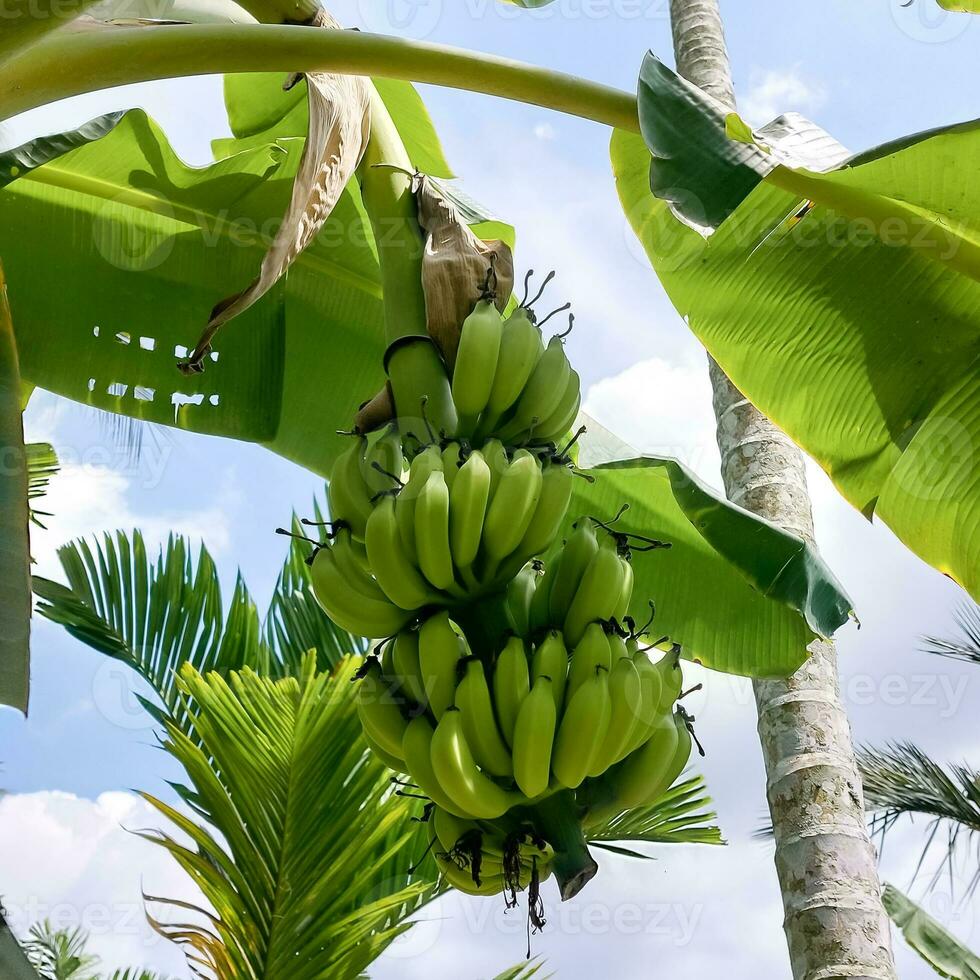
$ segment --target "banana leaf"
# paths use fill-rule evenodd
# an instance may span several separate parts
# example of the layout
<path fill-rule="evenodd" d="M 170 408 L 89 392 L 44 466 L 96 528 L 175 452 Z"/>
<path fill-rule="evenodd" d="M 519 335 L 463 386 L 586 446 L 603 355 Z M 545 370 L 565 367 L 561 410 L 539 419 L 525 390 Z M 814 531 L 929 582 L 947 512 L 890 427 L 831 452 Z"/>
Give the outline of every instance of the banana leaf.
<path fill-rule="evenodd" d="M 944 9 L 955 12 L 980 13 L 980 0 L 938 0 L 940 6 Z"/>
<path fill-rule="evenodd" d="M 868 517 L 879 517 L 919 556 L 963 585 L 974 596 L 980 595 L 980 393 L 976 380 L 980 354 L 980 192 L 969 177 L 980 154 L 980 123 L 968 123 L 910 137 L 849 159 L 844 168 L 823 174 L 770 162 L 753 169 L 767 155 L 761 138 L 729 124 L 730 160 L 697 169 L 725 121 L 706 97 L 699 100 L 654 59 L 646 61 L 639 95 L 647 140 L 617 131 L 610 152 L 622 206 L 675 306 L 736 385 L 824 468 L 842 494 Z M 653 196 L 651 179 L 665 198 L 670 177 L 686 160 L 707 182 L 684 190 L 689 213 L 696 197 L 711 203 L 702 233 L 675 218 L 669 201 Z M 752 173 L 733 198 L 723 186 L 737 159 Z M 658 146 L 673 153 L 668 174 L 659 176 Z"/>
<path fill-rule="evenodd" d="M 31 603 L 30 593 L 29 484 L 27 457 L 24 444 L 21 405 L 21 374 L 3 270 L 0 266 L 0 453 L 4 459 L 0 471 L 0 702 L 27 711 L 29 695 L 29 646 Z"/>
<path fill-rule="evenodd" d="M 885 909 L 908 943 L 937 974 L 947 980 L 980 980 L 980 959 L 962 944 L 938 922 L 893 886 L 885 884 L 882 897 Z"/>

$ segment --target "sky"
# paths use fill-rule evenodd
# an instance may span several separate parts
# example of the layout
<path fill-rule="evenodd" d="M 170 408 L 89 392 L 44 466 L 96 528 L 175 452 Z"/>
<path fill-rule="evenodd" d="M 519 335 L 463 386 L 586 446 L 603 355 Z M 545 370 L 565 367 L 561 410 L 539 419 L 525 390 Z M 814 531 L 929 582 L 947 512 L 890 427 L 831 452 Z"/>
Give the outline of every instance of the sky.
<path fill-rule="evenodd" d="M 678 456 L 710 484 L 720 485 L 704 353 L 670 305 L 619 210 L 608 167 L 608 133 L 595 124 L 489 98 L 425 87 L 423 93 L 464 189 L 518 227 L 517 268 L 557 268 L 556 295 L 572 300 L 578 318 L 567 348 L 586 386 L 585 410 L 640 451 Z M 180 953 L 150 932 L 143 918 L 140 890 L 194 900 L 194 890 L 165 854 L 131 833 L 161 821 L 133 791 L 164 793 L 177 768 L 156 746 L 154 729 L 135 699 L 142 688 L 130 673 L 37 618 L 33 630 L 32 703 L 29 719 L 0 708 L 0 888 L 15 931 L 44 916 L 91 931 L 93 948 L 109 967 L 139 965 L 187 978 Z M 692 701 L 708 756 L 698 766 L 708 782 L 728 844 L 726 848 L 662 847 L 648 863 L 607 855 L 598 876 L 577 900 L 561 905 L 548 895 L 548 926 L 533 947 L 560 977 L 607 976 L 784 980 L 789 974 L 771 846 L 752 837 L 765 820 L 764 776 L 749 682 L 689 669 L 706 686 Z M 742 114 L 759 125 L 782 110 L 800 110 L 856 151 L 906 133 L 980 116 L 975 83 L 980 19 L 942 13 L 928 0 L 902 8 L 897 0 L 798 2 L 721 0 Z M 153 543 L 175 530 L 207 544 L 229 588 L 239 568 L 264 609 L 285 551 L 271 530 L 323 488 L 318 478 L 254 446 L 162 429 L 149 433 L 136 463 L 93 411 L 39 392 L 25 414 L 28 438 L 52 440 L 64 461 L 45 506 L 54 515 L 32 543 L 41 574 L 59 577 L 55 548 L 75 536 L 139 526 Z M 922 634 L 949 634 L 964 593 L 909 552 L 881 524 L 871 525 L 840 498 L 824 474 L 810 466 L 818 545 L 854 600 L 863 627 L 845 627 L 838 636 L 842 693 L 858 744 L 912 738 L 942 761 L 980 760 L 980 680 L 964 665 L 920 653 Z M 539 12 L 522 11 L 488 0 L 346 0 L 331 7 L 343 23 L 507 55 L 631 89 L 646 49 L 671 62 L 667 0 L 559 0 Z M 376 978 L 489 978 L 524 955 L 523 917 L 489 901 L 450 896 L 423 910 L 420 923 L 382 957 L 371 972 Z M 207 163 L 210 139 L 227 134 L 218 79 L 206 78 L 117 89 L 35 111 L 3 125 L 4 145 L 67 127 L 111 108 L 146 107 L 188 163 Z M 881 876 L 911 894 L 960 937 L 980 950 L 978 902 L 965 900 L 966 865 L 927 888 L 940 854 L 932 852 L 916 876 L 925 824 L 897 828 L 884 845 Z M 895 937 L 901 977 L 922 980 L 934 975 Z"/>

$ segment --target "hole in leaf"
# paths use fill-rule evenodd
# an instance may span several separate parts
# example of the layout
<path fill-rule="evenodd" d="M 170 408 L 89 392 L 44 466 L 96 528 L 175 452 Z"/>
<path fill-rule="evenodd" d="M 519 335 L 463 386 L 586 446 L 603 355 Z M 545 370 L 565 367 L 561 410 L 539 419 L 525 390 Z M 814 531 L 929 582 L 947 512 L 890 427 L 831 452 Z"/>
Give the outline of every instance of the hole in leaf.
<path fill-rule="evenodd" d="M 176 345 L 174 349 L 174 356 L 180 358 L 186 358 L 188 354 L 188 348 L 183 345 Z"/>
<path fill-rule="evenodd" d="M 128 384 L 120 382 L 112 382 L 107 388 L 107 393 L 112 396 L 121 397 L 125 395 L 128 389 Z"/>
<path fill-rule="evenodd" d="M 115 339 L 120 343 L 124 345 L 129 345 L 131 342 L 131 335 L 127 331 L 123 331 L 115 333 Z"/>
<path fill-rule="evenodd" d="M 100 327 L 97 325 L 93 327 L 93 336 L 98 337 L 99 337 L 100 333 Z"/>
<path fill-rule="evenodd" d="M 220 356 L 218 351 L 211 351 L 209 356 L 213 363 L 218 361 Z"/>
<path fill-rule="evenodd" d="M 155 396 L 155 389 L 148 387 L 138 385 L 134 387 L 134 399 L 142 401 L 153 401 Z"/>
<path fill-rule="evenodd" d="M 200 393 L 189 395 L 182 393 L 176 392 L 172 394 L 171 401 L 173 405 L 178 407 L 189 404 L 200 405 L 204 402 L 204 394 Z"/>
<path fill-rule="evenodd" d="M 94 391 L 96 386 L 96 378 L 89 378 L 87 387 L 90 392 Z"/>
<path fill-rule="evenodd" d="M 213 406 L 218 406 L 220 401 L 220 395 L 216 394 L 213 394 L 209 396 L 208 402 Z"/>
<path fill-rule="evenodd" d="M 149 351 L 155 350 L 156 343 L 156 339 L 152 337 L 142 336 L 139 339 L 139 346 L 143 349 Z"/>

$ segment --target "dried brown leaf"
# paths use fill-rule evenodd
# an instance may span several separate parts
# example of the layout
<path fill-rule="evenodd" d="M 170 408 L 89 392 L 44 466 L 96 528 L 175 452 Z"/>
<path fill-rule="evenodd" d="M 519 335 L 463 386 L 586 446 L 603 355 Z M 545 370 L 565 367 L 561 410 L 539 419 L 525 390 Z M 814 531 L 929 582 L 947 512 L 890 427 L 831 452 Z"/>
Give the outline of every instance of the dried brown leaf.
<path fill-rule="evenodd" d="M 309 126 L 306 144 L 294 183 L 291 201 L 280 228 L 263 260 L 259 275 L 247 288 L 217 304 L 197 346 L 182 369 L 187 373 L 203 370 L 202 362 L 210 351 L 210 341 L 221 326 L 251 306 L 275 284 L 292 262 L 315 237 L 335 206 L 348 181 L 360 162 L 370 135 L 371 82 L 366 77 L 317 72 L 306 75 L 309 105 Z M 321 10 L 309 26 L 313 28 L 338 29 L 340 25 L 328 12 Z"/>
<path fill-rule="evenodd" d="M 466 224 L 455 205 L 432 180 L 424 175 L 417 175 L 414 184 L 420 223 L 426 235 L 422 272 L 428 332 L 439 348 L 451 374 L 455 360 L 462 323 L 482 295 L 491 264 L 496 278 L 496 303 L 502 311 L 513 289 L 513 257 L 510 247 L 501 240 L 483 241 Z"/>
<path fill-rule="evenodd" d="M 355 416 L 354 427 L 358 433 L 367 433 L 376 431 L 395 418 L 395 408 L 390 383 L 386 381 L 385 384 L 373 398 L 362 404 Z"/>

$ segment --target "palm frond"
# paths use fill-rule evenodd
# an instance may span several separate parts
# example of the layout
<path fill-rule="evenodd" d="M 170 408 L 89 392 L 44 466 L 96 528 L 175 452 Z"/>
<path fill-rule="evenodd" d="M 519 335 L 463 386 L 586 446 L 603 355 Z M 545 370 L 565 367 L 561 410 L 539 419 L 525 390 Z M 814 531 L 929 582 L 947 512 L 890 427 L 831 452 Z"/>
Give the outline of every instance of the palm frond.
<path fill-rule="evenodd" d="M 59 470 L 60 466 L 57 454 L 49 443 L 30 443 L 24 445 L 28 471 L 28 494 L 30 521 L 41 529 L 45 528 L 41 518 L 52 516 L 48 512 L 37 510 L 32 503 L 45 495 L 51 479 Z"/>
<path fill-rule="evenodd" d="M 628 841 L 660 844 L 677 843 L 690 843 L 720 845 L 725 843 L 719 828 L 712 823 L 717 814 L 707 809 L 712 802 L 705 792 L 704 778 L 699 775 L 676 784 L 656 802 L 614 816 L 597 827 L 589 829 L 588 836 L 591 844 L 635 856 L 643 856 L 623 848 L 611 847 L 616 843 Z"/>
<path fill-rule="evenodd" d="M 902 933 L 907 943 L 939 976 L 952 980 L 980 980 L 980 959 L 962 944 L 939 923 L 913 902 L 890 884 L 885 884 L 882 896 L 884 906 L 889 916 Z"/>
<path fill-rule="evenodd" d="M 328 670 L 340 663 L 343 658 L 353 653 L 365 653 L 367 641 L 339 629 L 324 612 L 313 596 L 310 569 L 307 560 L 311 548 L 296 537 L 290 539 L 290 546 L 265 619 L 265 641 L 294 674 L 306 651 L 316 650 L 319 670 Z M 292 520 L 292 532 L 300 536 L 306 530 L 294 513 Z M 322 522 L 323 516 L 318 503 L 314 501 L 314 519 Z"/>
<path fill-rule="evenodd" d="M 960 631 L 961 636 L 947 639 L 926 636 L 924 640 L 926 644 L 924 650 L 929 653 L 980 665 L 980 606 L 974 603 L 966 603 L 954 613 L 954 619 Z"/>
<path fill-rule="evenodd" d="M 544 962 L 536 958 L 528 962 L 513 966 L 503 971 L 496 976 L 493 980 L 528 980 L 532 977 L 538 976 L 540 971 L 544 968 Z M 539 980 L 548 980 L 548 977 L 540 977 Z"/>
<path fill-rule="evenodd" d="M 169 902 L 197 914 L 197 923 L 154 924 L 160 932 L 185 947 L 199 974 L 219 980 L 259 980 L 266 977 L 312 978 L 357 976 L 410 924 L 405 918 L 433 893 L 434 872 L 430 866 L 409 874 L 419 825 L 411 822 L 417 803 L 392 794 L 388 771 L 365 749 L 351 683 L 356 663 L 347 659 L 332 673 L 317 673 L 314 654 L 305 657 L 299 676 L 275 680 L 246 669 L 226 676 L 201 674 L 188 663 L 181 670 L 178 689 L 201 745 L 189 739 L 177 724 L 168 721 L 165 748 L 184 766 L 190 785 L 176 788 L 201 820 L 193 820 L 153 796 L 144 797 L 194 842 L 184 847 L 168 834 L 143 832 L 167 849 L 200 888 L 215 914 Z M 392 883 L 391 867 L 399 869 Z"/>
<path fill-rule="evenodd" d="M 131 968 L 123 970 L 115 970 L 106 980 L 167 980 L 163 976 L 152 971 L 138 968 Z"/>
<path fill-rule="evenodd" d="M 912 743 L 891 743 L 882 749 L 862 747 L 858 753 L 858 762 L 864 784 L 867 808 L 872 812 L 872 830 L 883 842 L 888 831 L 900 817 L 920 814 L 932 818 L 919 868 L 940 829 L 945 826 L 947 855 L 945 863 L 950 866 L 955 852 L 961 844 L 975 843 L 974 856 L 977 867 L 969 887 L 971 892 L 980 880 L 980 800 L 980 773 L 964 765 L 951 765 L 946 769 Z"/>
<path fill-rule="evenodd" d="M 262 636 L 258 612 L 240 577 L 226 613 L 223 607 L 217 568 L 203 544 L 195 561 L 189 544 L 183 537 L 171 536 L 154 561 L 149 557 L 141 532 L 119 533 L 91 541 L 80 539 L 63 546 L 58 552 L 68 586 L 35 576 L 32 587 L 39 600 L 38 612 L 96 650 L 127 663 L 147 680 L 169 712 L 181 711 L 176 684 L 176 672 L 187 662 L 201 671 L 217 670 L 223 673 L 249 666 L 268 673 L 274 667 L 272 655 Z"/>
<path fill-rule="evenodd" d="M 80 929 L 67 930 L 54 928 L 48 919 L 32 926 L 24 948 L 30 962 L 42 980 L 97 980 L 94 970 L 98 963 L 98 957 L 87 953 L 88 934 Z"/>

